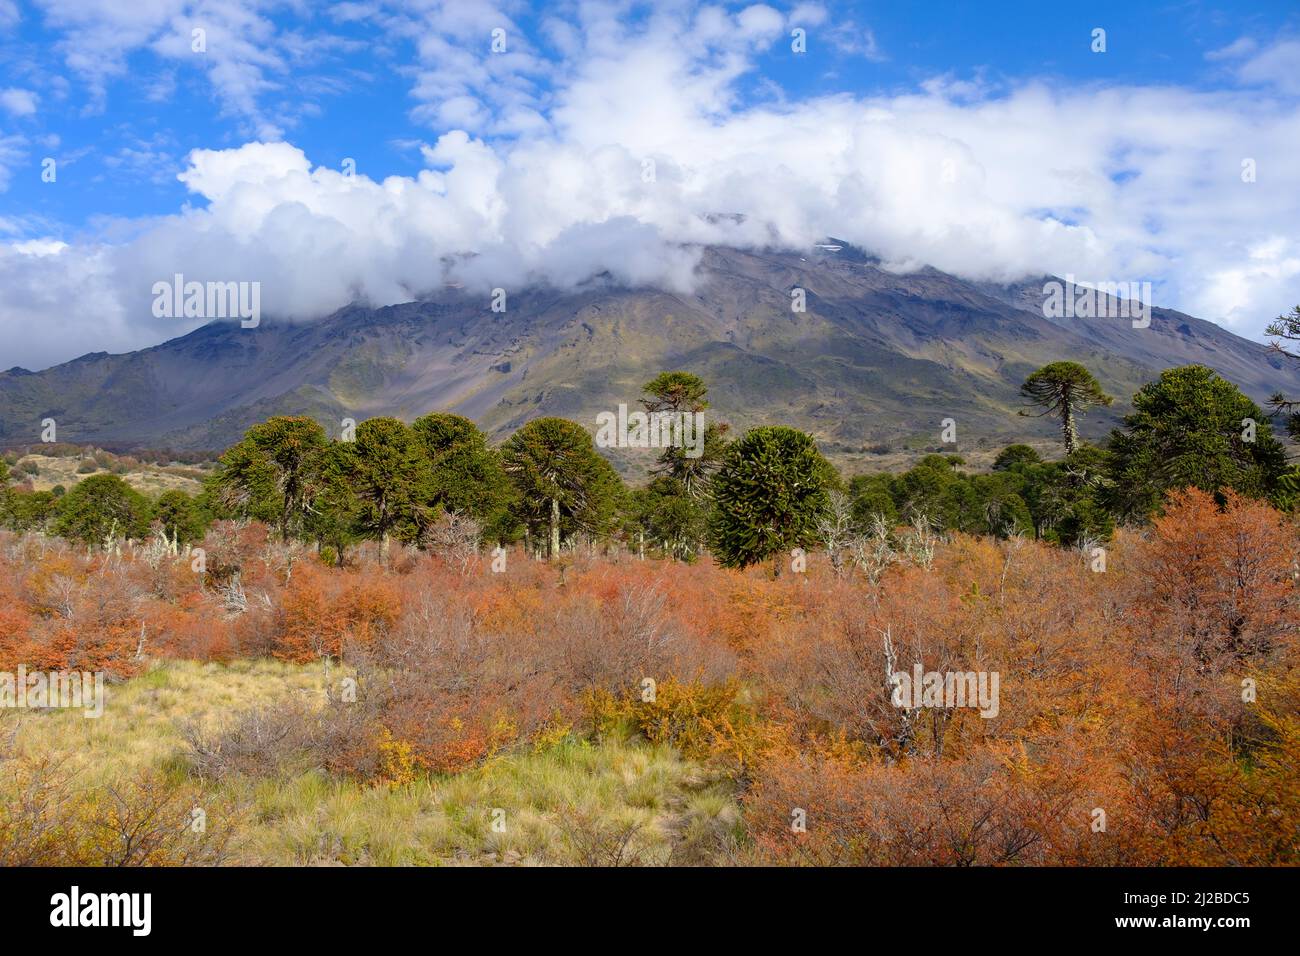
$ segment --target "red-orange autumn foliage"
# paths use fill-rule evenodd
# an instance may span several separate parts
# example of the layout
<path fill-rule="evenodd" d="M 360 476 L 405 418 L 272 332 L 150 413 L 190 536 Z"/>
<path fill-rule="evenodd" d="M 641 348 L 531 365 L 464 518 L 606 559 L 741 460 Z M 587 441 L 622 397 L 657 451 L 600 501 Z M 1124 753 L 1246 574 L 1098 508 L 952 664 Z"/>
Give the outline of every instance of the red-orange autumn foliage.
<path fill-rule="evenodd" d="M 1268 506 L 1228 491 L 1222 510 L 1204 491 L 1191 489 L 1171 495 L 1166 512 L 1154 522 L 1149 541 L 1136 557 L 1138 591 L 1131 605 L 1142 625 L 1176 643 L 1182 643 L 1204 666 L 1221 665 L 1269 653 L 1294 625 L 1295 585 L 1291 574 L 1297 554 L 1295 528 L 1284 526 L 1284 518 Z"/>
<path fill-rule="evenodd" d="M 743 858 L 755 862 L 846 864 L 1272 864 L 1300 862 L 1300 667 L 1296 573 L 1300 541 L 1295 524 L 1259 502 L 1191 491 L 1173 496 L 1153 527 L 1116 533 L 1099 574 L 1092 556 L 1031 541 L 951 536 L 924 567 L 899 554 L 874 585 L 863 575 L 835 575 L 822 555 L 812 554 L 807 574 L 782 575 L 638 559 L 626 554 L 566 556 L 562 570 L 512 551 L 504 574 L 399 548 L 385 566 L 367 544 L 342 568 L 327 567 L 305 548 L 273 542 L 261 526 L 217 523 L 205 541 L 206 571 L 195 572 L 187 555 L 89 554 L 58 541 L 0 534 L 0 667 L 101 667 L 126 677 L 160 656 L 218 660 L 264 655 L 301 663 L 340 657 L 359 682 L 356 703 L 333 702 L 314 733 L 324 767 L 370 780 L 404 783 L 420 772 L 461 772 L 507 749 L 569 732 L 596 736 L 620 727 L 680 746 L 735 778 L 744 813 Z M 974 708 L 895 706 L 889 672 L 997 673 L 997 715 L 986 719 Z M 648 679 L 664 692 L 651 703 L 641 698 Z M 807 826 L 791 827 L 797 809 Z"/>
<path fill-rule="evenodd" d="M 1300 863 L 1299 672 L 1297 664 L 1296 528 L 1265 505 L 1229 496 L 1221 510 L 1210 496 L 1192 492 L 1172 497 L 1164 515 L 1143 537 L 1125 531 L 1110 545 L 1106 572 L 1094 573 L 1086 556 L 1031 545 L 957 539 L 939 551 L 932 571 L 894 567 L 862 607 L 844 609 L 842 625 L 830 632 L 810 627 L 760 654 L 783 721 L 800 733 L 790 747 L 773 750 L 744 802 L 759 859 L 786 863 L 1190 865 Z M 915 659 L 927 670 L 996 670 L 1002 675 L 1000 715 L 984 721 L 970 711 L 931 709 L 908 714 L 890 704 L 884 681 L 887 634 L 900 670 Z M 790 826 L 796 807 L 806 816 L 803 829 Z"/>
<path fill-rule="evenodd" d="M 400 615 L 400 599 L 395 584 L 374 570 L 352 571 L 334 571 L 316 564 L 303 562 L 296 566 L 280 597 L 278 630 L 272 653 L 278 658 L 302 664 L 323 656 L 340 657 L 348 645 L 364 647 L 393 625 Z"/>

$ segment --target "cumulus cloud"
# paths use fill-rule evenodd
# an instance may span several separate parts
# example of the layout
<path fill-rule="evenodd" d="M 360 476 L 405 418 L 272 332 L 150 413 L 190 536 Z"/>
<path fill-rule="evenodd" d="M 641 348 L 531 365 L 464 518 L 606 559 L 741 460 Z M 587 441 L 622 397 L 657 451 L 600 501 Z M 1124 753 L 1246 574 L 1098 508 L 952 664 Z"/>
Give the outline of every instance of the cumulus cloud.
<path fill-rule="evenodd" d="M 32 91 L 19 88 L 0 89 L 0 108 L 15 116 L 26 116 L 34 114 L 37 108 L 38 96 Z"/>
<path fill-rule="evenodd" d="M 89 237 L 64 246 L 0 244 L 0 286 L 7 291 L 0 338 L 14 346 L 11 361 L 36 367 L 70 357 L 92 340 L 96 348 L 133 349 L 185 331 L 195 323 L 152 318 L 150 288 L 178 272 L 193 280 L 260 281 L 264 314 L 311 320 L 356 300 L 382 305 L 409 300 L 455 282 L 474 292 L 547 283 L 565 288 L 598 277 L 628 284 L 690 289 L 701 244 L 803 248 L 830 234 L 864 246 L 901 271 L 930 265 L 965 277 L 1008 281 L 1049 272 L 1099 280 L 1155 282 L 1158 301 L 1254 334 L 1287 302 L 1300 301 L 1300 246 L 1293 238 L 1300 213 L 1300 107 L 1281 92 L 1121 87 L 1074 90 L 1040 82 L 994 92 L 968 83 L 929 82 L 913 93 L 878 97 L 833 96 L 754 102 L 738 91 L 763 51 L 786 36 L 787 22 L 761 5 L 731 15 L 715 8 L 654 15 L 626 27 L 605 7 L 592 6 L 574 23 L 546 27 L 570 51 L 543 95 L 528 84 L 537 70 L 526 47 L 514 67 L 522 78 L 500 96 L 479 96 L 490 71 L 447 91 L 465 125 L 497 130 L 513 116 L 508 137 L 459 127 L 425 143 L 421 173 L 380 179 L 324 168 L 290 142 L 272 141 L 190 153 L 180 178 L 194 199 L 173 215 L 127 224 L 128 238 Z M 442 35 L 493 21 L 479 9 L 455 7 Z M 338 18 L 357 12 L 350 4 L 334 8 Z"/>
<path fill-rule="evenodd" d="M 435 128 L 457 127 L 470 132 L 521 132 L 511 127 L 507 120 L 535 113 L 544 100 L 542 81 L 555 75 L 556 66 L 542 55 L 503 5 L 483 0 L 437 0 L 427 3 L 395 5 L 390 29 L 413 42 L 418 64 L 412 95 L 417 102 L 413 117 Z"/>

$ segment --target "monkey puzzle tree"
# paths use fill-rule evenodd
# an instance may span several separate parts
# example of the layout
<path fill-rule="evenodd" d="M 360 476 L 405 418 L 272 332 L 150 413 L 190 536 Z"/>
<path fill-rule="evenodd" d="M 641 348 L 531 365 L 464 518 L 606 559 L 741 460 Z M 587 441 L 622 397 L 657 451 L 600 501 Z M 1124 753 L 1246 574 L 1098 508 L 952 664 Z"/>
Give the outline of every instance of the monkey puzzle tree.
<path fill-rule="evenodd" d="M 1061 361 L 1048 364 L 1031 374 L 1021 386 L 1019 393 L 1033 405 L 1043 409 L 1039 416 L 1052 414 L 1059 415 L 1067 455 L 1079 450 L 1080 442 L 1075 417 L 1082 414 L 1091 406 L 1109 406 L 1114 400 L 1102 390 L 1100 384 L 1084 366 L 1075 362 Z"/>
<path fill-rule="evenodd" d="M 677 482 L 690 499 L 697 501 L 707 498 L 709 482 L 719 465 L 728 443 L 726 436 L 729 425 L 710 422 L 705 425 L 698 456 L 687 454 L 688 449 L 680 445 L 665 448 L 652 472 L 657 476 L 667 477 Z M 642 404 L 649 413 L 663 412 L 693 414 L 702 412 L 710 406 L 706 396 L 708 388 L 703 379 L 691 372 L 662 372 L 642 388 L 649 398 L 642 399 Z"/>
<path fill-rule="evenodd" d="M 318 462 L 318 489 L 313 508 L 305 524 L 304 533 L 316 541 L 319 552 L 327 557 L 330 563 L 343 561 L 348 547 L 364 535 L 360 522 L 361 504 L 353 487 L 356 468 L 356 452 L 355 441 L 331 441 L 321 452 Z"/>
<path fill-rule="evenodd" d="M 349 483 L 360 505 L 357 520 L 362 531 L 381 541 L 381 560 L 387 562 L 392 536 L 404 541 L 415 541 L 429 516 L 425 502 L 428 497 L 431 477 L 429 464 L 413 431 L 396 418 L 380 417 L 366 420 L 357 426 L 350 464 Z"/>
<path fill-rule="evenodd" d="M 160 523 L 164 534 L 170 539 L 182 544 L 192 543 L 202 538 L 207 523 L 207 519 L 197 501 L 181 490 L 170 490 L 163 493 L 155 503 L 153 518 Z"/>
<path fill-rule="evenodd" d="M 663 475 L 653 478 L 645 487 L 629 492 L 627 514 L 629 535 L 642 553 L 647 544 L 656 551 L 670 557 L 690 562 L 695 559 L 707 536 L 707 512 L 700 502 L 691 497 L 677 479 Z"/>
<path fill-rule="evenodd" d="M 621 480 L 608 462 L 596 452 L 591 435 L 578 424 L 561 418 L 548 417 L 530 421 L 511 436 L 502 447 L 502 464 L 514 486 L 522 519 L 532 532 L 545 530 L 548 543 L 548 556 L 555 557 L 560 550 L 562 525 L 597 534 L 608 530 L 622 489 Z"/>
<path fill-rule="evenodd" d="M 511 488 L 497 452 L 488 447 L 485 435 L 472 421 L 461 416 L 442 413 L 431 413 L 416 419 L 410 427 L 430 465 L 429 505 L 469 516 L 483 524 L 489 536 L 499 531 L 510 496 Z"/>
<path fill-rule="evenodd" d="M 1024 465 L 1033 465 L 1041 463 L 1042 459 L 1038 452 L 1028 445 L 1024 444 L 1012 444 L 1004 448 L 997 456 L 991 467 L 993 471 L 1008 471 Z"/>
<path fill-rule="evenodd" d="M 0 513 L 0 519 L 7 526 L 17 531 L 45 531 L 58 516 L 58 508 L 63 498 L 50 491 L 18 492 L 10 489 L 4 511 Z"/>
<path fill-rule="evenodd" d="M 692 373 L 678 371 L 661 373 L 643 387 L 643 391 L 650 397 L 641 401 L 647 411 L 679 411 L 698 412 L 708 408 L 709 404 L 705 397 L 709 389 L 702 378 Z"/>
<path fill-rule="evenodd" d="M 280 416 L 250 427 L 241 441 L 226 451 L 220 458 L 221 469 L 214 483 L 217 502 L 241 515 L 272 523 L 286 540 L 300 530 L 317 489 L 319 457 L 326 444 L 324 429 L 310 417 Z"/>
<path fill-rule="evenodd" d="M 53 529 L 56 534 L 89 544 L 101 544 L 116 536 L 142 538 L 147 534 L 150 514 L 148 501 L 117 475 L 103 474 L 89 477 L 79 483 L 59 501 Z"/>
<path fill-rule="evenodd" d="M 817 522 L 827 505 L 827 479 L 833 472 L 809 435 L 787 426 L 757 427 L 729 446 L 712 484 L 714 508 L 710 529 L 710 545 L 715 556 L 723 566 L 741 568 L 772 558 L 774 574 L 779 575 L 782 554 L 795 547 L 807 547 L 817 540 Z"/>
<path fill-rule="evenodd" d="M 1144 518 L 1156 511 L 1167 491 L 1192 487 L 1216 494 L 1227 487 L 1254 498 L 1270 494 L 1287 465 L 1284 447 L 1271 435 L 1271 426 L 1258 406 L 1235 386 L 1205 366 L 1191 365 L 1165 370 L 1157 381 L 1147 383 L 1133 397 L 1134 412 L 1124 418 L 1124 427 L 1111 435 L 1114 508 L 1120 517 Z"/>
<path fill-rule="evenodd" d="M 1042 539 L 1066 545 L 1076 545 L 1085 540 L 1105 541 L 1113 533 L 1115 521 L 1109 506 L 1115 493 L 1108 478 L 1111 473 L 1111 457 L 1106 449 L 1086 444 L 1060 461 L 1021 464 L 1014 469 L 1024 480 L 1022 495 L 1030 507 L 1035 533 Z"/>

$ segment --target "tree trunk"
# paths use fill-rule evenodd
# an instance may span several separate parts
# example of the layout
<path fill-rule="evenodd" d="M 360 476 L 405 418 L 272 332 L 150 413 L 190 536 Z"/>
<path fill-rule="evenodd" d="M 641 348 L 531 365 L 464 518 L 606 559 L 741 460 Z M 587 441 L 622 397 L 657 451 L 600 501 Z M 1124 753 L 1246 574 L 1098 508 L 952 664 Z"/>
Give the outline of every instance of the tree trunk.
<path fill-rule="evenodd" d="M 1079 448 L 1079 439 L 1072 405 L 1067 401 L 1062 404 L 1062 428 L 1067 454 L 1073 454 Z"/>
<path fill-rule="evenodd" d="M 390 535 L 385 531 L 381 537 L 380 552 L 381 565 L 387 566 L 389 561 L 390 549 Z"/>
<path fill-rule="evenodd" d="M 553 559 L 558 556 L 560 548 L 560 508 L 558 499 L 552 497 L 551 502 L 549 557 Z"/>

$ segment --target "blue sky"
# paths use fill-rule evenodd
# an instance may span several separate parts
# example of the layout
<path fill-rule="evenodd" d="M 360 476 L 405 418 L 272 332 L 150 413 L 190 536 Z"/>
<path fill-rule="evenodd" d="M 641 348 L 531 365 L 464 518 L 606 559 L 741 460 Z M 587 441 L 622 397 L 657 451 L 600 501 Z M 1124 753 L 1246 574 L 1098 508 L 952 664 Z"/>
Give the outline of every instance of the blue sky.
<path fill-rule="evenodd" d="M 439 286 L 443 259 L 472 251 L 479 258 L 467 282 L 574 282 L 612 265 L 625 280 L 689 287 L 691 262 L 678 248 L 700 240 L 753 244 L 773 234 L 794 245 L 817 234 L 838 234 L 876 249 L 897 269 L 929 264 L 972 277 L 1005 279 L 1044 271 L 1156 283 L 1158 304 L 1176 306 L 1257 337 L 1267 318 L 1300 300 L 1298 137 L 1300 6 L 1294 3 L 871 3 L 719 4 L 370 2 L 316 3 L 263 0 L 0 0 L 0 285 L 7 293 L 0 321 L 1 364 L 44 365 L 92 348 L 137 348 L 185 330 L 139 318 L 150 277 L 181 269 L 208 278 L 249 277 L 267 283 L 270 308 L 304 319 L 357 297 L 383 305 Z M 707 211 L 744 211 L 752 225 L 730 233 L 702 233 L 695 219 Z M 655 189 L 625 181 L 655 162 Z M 336 174 L 351 157 L 357 177 L 342 184 Z M 794 29 L 806 30 L 806 52 L 791 49 Z M 89 296 L 100 314 L 73 320 Z M 45 159 L 56 160 L 55 182 L 41 180 Z M 1096 27 L 1105 29 L 1105 52 L 1091 50 Z M 1249 160 L 1260 172 L 1247 184 L 1240 169 Z M 204 50 L 193 51 L 193 29 L 204 29 Z M 498 29 L 507 49 L 491 49 Z"/>
<path fill-rule="evenodd" d="M 926 3 L 859 3 L 827 8 L 848 13 L 857 29 L 824 42 L 815 31 L 804 57 L 778 45 L 759 60 L 757 74 L 741 87 L 748 99 L 771 97 L 766 81 L 778 84 L 791 97 L 841 92 L 883 94 L 912 90 L 931 77 L 981 78 L 994 84 L 1041 77 L 1072 84 L 1171 84 L 1206 91 L 1222 85 L 1225 72 L 1205 57 L 1242 37 L 1264 39 L 1290 33 L 1300 36 L 1300 5 L 1290 1 L 1239 5 L 1201 2 L 1140 4 L 1124 2 L 1055 3 L 1030 0 L 993 4 L 932 0 Z M 74 230 L 97 217 L 168 214 L 187 198 L 176 178 L 190 149 L 241 145 L 258 132 L 250 117 L 225 109 L 201 57 L 163 57 L 144 44 L 123 51 L 123 72 L 106 80 L 104 96 L 58 52 L 69 32 L 45 12 L 56 4 L 19 3 L 20 18 L 0 39 L 0 86 L 32 90 L 41 106 L 31 116 L 5 116 L 1 128 L 34 144 L 14 170 L 4 204 L 8 212 L 39 217 L 54 229 Z M 285 135 L 318 163 L 337 165 L 347 156 L 375 175 L 413 175 L 424 165 L 414 144 L 448 129 L 413 118 L 410 71 L 416 68 L 412 40 L 391 38 L 376 20 L 339 21 L 325 4 L 298 9 L 288 4 L 268 7 L 266 17 L 276 32 L 335 37 L 341 45 L 281 71 L 263 71 L 273 88 L 258 98 L 268 114 L 282 119 Z M 39 158 L 67 156 L 62 189 L 41 188 Z M 523 8 L 509 21 L 537 37 L 539 16 Z M 1100 25 L 1108 31 L 1106 56 L 1091 53 L 1091 30 Z M 875 50 L 872 56 L 850 46 L 854 40 Z M 537 94 L 544 99 L 547 83 L 541 78 Z"/>

